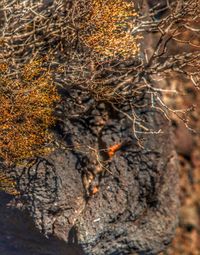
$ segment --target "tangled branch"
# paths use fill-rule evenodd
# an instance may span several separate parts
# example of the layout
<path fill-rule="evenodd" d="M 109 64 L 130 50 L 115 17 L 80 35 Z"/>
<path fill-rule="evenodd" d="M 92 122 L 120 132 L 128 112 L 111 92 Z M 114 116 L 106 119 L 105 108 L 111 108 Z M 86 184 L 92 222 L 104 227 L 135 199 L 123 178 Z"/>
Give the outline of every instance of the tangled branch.
<path fill-rule="evenodd" d="M 178 115 L 187 125 L 188 112 L 192 109 L 174 109 L 167 105 L 164 100 L 165 96 L 180 96 L 184 89 L 174 85 L 170 78 L 179 74 L 191 82 L 198 90 L 200 85 L 200 49 L 199 40 L 200 0 L 171 1 L 167 0 L 149 4 L 147 9 L 146 2 L 141 0 L 136 2 L 123 0 L 112 1 L 102 0 L 75 0 L 33 1 L 3 0 L 0 5 L 0 63 L 13 66 L 8 71 L 7 76 L 12 80 L 18 79 L 20 74 L 23 70 L 24 65 L 36 59 L 46 57 L 42 65 L 51 74 L 51 78 L 56 85 L 64 89 L 77 88 L 90 94 L 97 101 L 106 101 L 111 103 L 115 109 L 121 110 L 119 106 L 125 103 L 131 106 L 132 118 L 134 125 L 133 132 L 155 132 L 139 121 L 134 110 L 141 95 L 148 94 L 148 99 L 142 107 L 149 107 L 160 112 L 169 119 L 171 113 Z M 5 87 L 1 86 L 1 92 Z M 2 108 L 3 114 L 6 108 Z M 13 95 L 15 91 L 9 93 Z"/>

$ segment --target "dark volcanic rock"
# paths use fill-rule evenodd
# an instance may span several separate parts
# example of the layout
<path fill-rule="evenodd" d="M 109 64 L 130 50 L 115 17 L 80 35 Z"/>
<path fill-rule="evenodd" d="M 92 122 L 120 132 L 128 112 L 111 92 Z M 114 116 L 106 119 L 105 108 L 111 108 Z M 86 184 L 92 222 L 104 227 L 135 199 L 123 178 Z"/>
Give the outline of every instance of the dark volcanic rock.
<path fill-rule="evenodd" d="M 133 133 L 133 123 L 123 112 L 131 116 L 132 111 L 126 103 L 113 105 L 106 103 L 91 103 L 92 99 L 76 90 L 64 92 L 62 102 L 58 109 L 60 120 L 54 131 L 58 148 L 52 153 L 46 157 L 34 159 L 26 166 L 10 169 L 10 174 L 16 178 L 21 194 L 17 203 L 12 206 L 17 208 L 17 214 L 23 215 L 18 224 L 15 213 L 9 212 L 14 221 L 13 225 L 20 225 L 22 230 L 12 232 L 8 226 L 5 236 L 13 236 L 9 242 L 10 247 L 14 247 L 18 243 L 17 250 L 21 249 L 21 253 L 9 253 L 14 255 L 31 254 L 73 254 L 77 248 L 77 243 L 81 244 L 86 254 L 93 255 L 110 255 L 131 254 L 135 251 L 139 254 L 156 254 L 168 245 L 173 236 L 177 220 L 178 201 L 177 196 L 177 163 L 172 140 L 170 124 L 161 113 L 149 108 L 149 106 L 143 107 L 145 99 L 139 101 L 141 105 L 136 112 L 142 124 L 155 131 L 163 130 L 157 134 L 149 134 L 143 133 L 141 127 L 137 125 L 137 133 Z M 27 222 L 27 212 L 31 217 L 33 223 L 29 229 L 23 229 L 21 221 Z M 108 152 L 110 147 L 117 144 L 122 144 L 110 158 Z M 31 252 L 23 253 L 24 243 L 27 249 Z M 72 230 L 76 231 L 74 237 L 69 237 Z M 12 222 L 10 217 L 3 229 Z M 1 232 L 1 244 L 4 245 L 2 240 L 6 238 Z M 137 136 L 140 140 L 143 147 L 138 145 Z M 52 242 L 47 240 L 44 236 L 52 238 Z M 36 241 L 41 243 L 41 252 Z M 4 215 L 7 209 L 2 205 Z M 41 232 L 33 230 L 33 226 Z M 27 239 L 28 232 L 28 241 L 22 242 Z"/>

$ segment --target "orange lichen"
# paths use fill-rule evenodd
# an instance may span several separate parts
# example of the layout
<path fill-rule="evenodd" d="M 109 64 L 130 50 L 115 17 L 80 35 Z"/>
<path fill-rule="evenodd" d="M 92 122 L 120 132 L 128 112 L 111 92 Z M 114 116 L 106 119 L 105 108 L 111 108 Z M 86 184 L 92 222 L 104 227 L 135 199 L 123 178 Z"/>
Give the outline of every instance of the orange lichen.
<path fill-rule="evenodd" d="M 96 52 L 104 56 L 108 57 L 112 57 L 117 55 L 125 58 L 136 55 L 139 49 L 138 42 L 138 36 L 133 36 L 131 33 L 134 23 L 134 19 L 137 14 L 135 10 L 133 2 L 129 2 L 125 0 L 90 0 L 90 10 L 85 22 L 82 27 L 83 34 L 82 38 L 86 45 L 91 48 Z"/>
<path fill-rule="evenodd" d="M 116 144 L 108 148 L 108 154 L 109 158 L 112 158 L 118 150 L 122 147 L 122 143 L 117 143 L 119 144 Z"/>
<path fill-rule="evenodd" d="M 99 187 L 98 186 L 94 186 L 91 192 L 91 195 L 94 195 L 98 193 L 99 191 Z"/>
<path fill-rule="evenodd" d="M 45 153 L 50 150 L 47 145 L 51 138 L 48 129 L 54 122 L 55 120 L 53 116 L 53 106 L 59 99 L 55 86 L 54 86 L 49 73 L 45 69 L 41 67 L 42 62 L 38 60 L 25 65 L 18 77 L 10 78 L 7 74 L 9 67 L 5 68 L 5 67 L 0 70 L 0 157 L 8 163 L 13 163 L 34 156 Z"/>
<path fill-rule="evenodd" d="M 20 194 L 18 190 L 17 192 L 16 186 L 16 182 L 12 179 L 6 176 L 6 174 L 2 172 L 0 172 L 0 191 L 2 191 L 15 196 Z"/>

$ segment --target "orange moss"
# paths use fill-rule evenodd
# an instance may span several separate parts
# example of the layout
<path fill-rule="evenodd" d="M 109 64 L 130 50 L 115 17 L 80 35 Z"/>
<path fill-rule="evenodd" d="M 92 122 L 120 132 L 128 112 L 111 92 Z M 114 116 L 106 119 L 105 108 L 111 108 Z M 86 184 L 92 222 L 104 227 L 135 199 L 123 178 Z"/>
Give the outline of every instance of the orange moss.
<path fill-rule="evenodd" d="M 50 147 L 46 146 L 51 139 L 48 129 L 52 124 L 53 126 L 55 120 L 53 116 L 53 106 L 59 99 L 55 86 L 54 86 L 49 73 L 45 69 L 41 67 L 42 61 L 34 61 L 26 65 L 25 65 L 19 77 L 11 78 L 7 75 L 9 68 L 4 66 L 0 71 L 0 157 L 8 163 L 13 163 L 34 156 L 48 152 Z"/>

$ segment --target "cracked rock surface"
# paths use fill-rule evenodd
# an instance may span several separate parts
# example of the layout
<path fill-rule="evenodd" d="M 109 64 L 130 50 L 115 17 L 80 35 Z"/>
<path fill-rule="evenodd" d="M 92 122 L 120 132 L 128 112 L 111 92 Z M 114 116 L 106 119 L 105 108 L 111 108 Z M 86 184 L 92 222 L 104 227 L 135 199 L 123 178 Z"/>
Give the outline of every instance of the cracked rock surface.
<path fill-rule="evenodd" d="M 132 115 L 128 104 L 91 103 L 91 98 L 77 90 L 70 89 L 63 92 L 63 99 L 57 110 L 60 120 L 53 131 L 58 145 L 54 152 L 47 156 L 30 160 L 28 165 L 9 170 L 11 176 L 14 176 L 17 181 L 21 194 L 15 201 L 2 194 L 1 211 L 2 216 L 0 221 L 2 225 L 0 241 L 2 247 L 1 254 L 8 255 L 43 254 L 67 254 L 110 255 L 131 254 L 135 252 L 139 254 L 156 254 L 165 249 L 172 239 L 177 221 L 178 199 L 178 184 L 176 154 L 174 150 L 170 125 L 160 112 L 154 111 L 146 107 L 138 107 L 137 113 L 143 123 L 148 123 L 149 128 L 159 132 L 155 134 L 146 134 L 138 131 L 137 137 L 133 131 L 133 123 L 124 113 Z M 109 148 L 117 144 L 121 144 L 113 154 L 109 156 Z M 133 99 L 143 105 L 146 100 L 144 95 L 143 99 Z M 137 138 L 141 142 L 142 146 L 138 144 Z"/>

